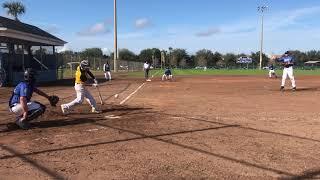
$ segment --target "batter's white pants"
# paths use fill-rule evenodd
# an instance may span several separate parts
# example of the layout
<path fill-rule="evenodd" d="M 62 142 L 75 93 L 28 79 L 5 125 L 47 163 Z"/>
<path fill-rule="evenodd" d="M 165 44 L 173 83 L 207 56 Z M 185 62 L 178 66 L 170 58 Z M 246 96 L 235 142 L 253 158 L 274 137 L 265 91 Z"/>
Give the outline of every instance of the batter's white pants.
<path fill-rule="evenodd" d="M 65 108 L 70 109 L 77 105 L 82 104 L 85 97 L 86 99 L 86 100 L 90 105 L 91 107 L 96 109 L 96 102 L 92 95 L 90 93 L 85 87 L 83 84 L 76 84 L 75 87 L 74 86 L 77 96 L 77 98 L 71 102 L 63 105 Z"/>
<path fill-rule="evenodd" d="M 111 73 L 112 72 L 108 71 L 104 73 L 105 77 L 107 80 L 111 80 Z"/>
<path fill-rule="evenodd" d="M 169 80 L 167 79 L 172 79 L 173 76 L 172 75 L 168 75 L 164 74 L 162 77 L 162 82 L 164 79 Z"/>
<path fill-rule="evenodd" d="M 296 87 L 295 80 L 293 74 L 293 67 L 291 66 L 292 67 L 284 68 L 283 70 L 282 81 L 281 86 L 285 86 L 285 82 L 287 78 L 287 75 L 290 79 L 292 84 L 292 87 Z"/>
<path fill-rule="evenodd" d="M 269 78 L 272 78 L 272 75 L 276 72 L 273 70 L 269 70 Z"/>
<path fill-rule="evenodd" d="M 23 115 L 24 112 L 21 104 L 18 104 L 14 105 L 11 109 L 10 108 L 11 112 L 15 113 L 16 116 L 19 117 L 22 115 Z M 27 103 L 28 111 L 36 110 L 41 108 L 40 104 L 30 101 L 32 102 L 29 102 Z"/>

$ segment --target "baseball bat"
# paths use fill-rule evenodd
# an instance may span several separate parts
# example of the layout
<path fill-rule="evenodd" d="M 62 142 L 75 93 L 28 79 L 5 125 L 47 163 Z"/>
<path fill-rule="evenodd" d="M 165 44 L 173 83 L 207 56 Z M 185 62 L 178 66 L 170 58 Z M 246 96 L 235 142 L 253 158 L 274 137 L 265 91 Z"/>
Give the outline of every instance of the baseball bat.
<path fill-rule="evenodd" d="M 103 105 L 104 104 L 102 98 L 100 91 L 98 86 L 96 87 L 98 91 L 98 92 L 101 105 Z"/>

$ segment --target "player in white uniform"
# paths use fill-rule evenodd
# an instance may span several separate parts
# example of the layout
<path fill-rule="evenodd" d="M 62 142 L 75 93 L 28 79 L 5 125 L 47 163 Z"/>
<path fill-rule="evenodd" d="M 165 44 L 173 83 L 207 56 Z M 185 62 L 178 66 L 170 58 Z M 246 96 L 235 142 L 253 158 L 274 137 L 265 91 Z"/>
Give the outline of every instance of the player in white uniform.
<path fill-rule="evenodd" d="M 151 64 L 147 61 L 146 60 L 143 66 L 143 68 L 145 72 L 145 80 L 147 81 L 151 81 L 149 78 L 150 65 Z"/>
<path fill-rule="evenodd" d="M 290 53 L 288 50 L 283 56 L 278 59 L 278 62 L 282 63 L 283 67 L 284 65 L 283 72 L 281 86 L 280 90 L 283 91 L 284 89 L 285 83 L 287 76 L 290 78 L 292 85 L 292 90 L 294 91 L 296 90 L 296 86 L 294 77 L 293 72 L 294 58 Z"/>

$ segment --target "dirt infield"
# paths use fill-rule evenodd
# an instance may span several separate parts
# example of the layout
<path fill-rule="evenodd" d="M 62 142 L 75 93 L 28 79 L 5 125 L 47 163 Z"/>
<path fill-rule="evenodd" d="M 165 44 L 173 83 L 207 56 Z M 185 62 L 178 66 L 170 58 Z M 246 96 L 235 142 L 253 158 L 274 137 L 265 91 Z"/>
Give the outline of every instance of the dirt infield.
<path fill-rule="evenodd" d="M 53 178 L 90 179 L 229 179 L 291 179 L 320 178 L 320 104 L 320 78 L 315 76 L 297 77 L 297 92 L 291 92 L 290 87 L 284 92 L 279 91 L 280 80 L 271 80 L 261 76 L 203 76 L 199 77 L 178 77 L 172 82 L 162 82 L 157 79 L 147 83 L 123 105 L 118 104 L 143 83 L 142 79 L 128 79 L 121 77 L 111 83 L 103 83 L 100 89 L 106 104 L 102 106 L 103 114 L 89 114 L 90 107 L 86 103 L 78 107 L 69 116 L 62 116 L 59 108 L 49 107 L 45 115 L 33 123 L 33 129 L 25 131 L 6 126 L 14 117 L 7 111 L 7 100 L 10 95 L 10 88 L 0 88 L 0 179 L 49 179 Z M 51 86 L 41 87 L 44 91 L 61 96 L 62 102 L 69 102 L 76 96 L 71 85 L 57 87 Z M 98 94 L 96 90 L 90 87 L 98 103 Z M 35 95 L 34 99 L 49 103 Z M 119 94 L 119 98 L 115 98 L 113 94 Z"/>

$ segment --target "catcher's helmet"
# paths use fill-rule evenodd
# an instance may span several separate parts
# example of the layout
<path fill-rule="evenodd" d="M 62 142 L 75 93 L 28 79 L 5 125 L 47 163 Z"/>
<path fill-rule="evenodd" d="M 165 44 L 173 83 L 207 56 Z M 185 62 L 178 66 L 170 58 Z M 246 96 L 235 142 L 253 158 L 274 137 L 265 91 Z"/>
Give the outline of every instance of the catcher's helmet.
<path fill-rule="evenodd" d="M 288 51 L 286 51 L 285 54 L 288 55 L 291 53 Z"/>
<path fill-rule="evenodd" d="M 85 70 L 89 70 L 90 66 L 90 65 L 88 60 L 82 60 L 80 63 L 80 65 L 81 69 Z"/>
<path fill-rule="evenodd" d="M 27 68 L 24 73 L 24 80 L 28 82 L 33 82 L 37 79 L 35 79 L 36 74 L 36 70 L 35 72 L 32 68 Z"/>

